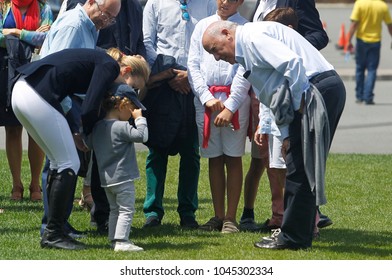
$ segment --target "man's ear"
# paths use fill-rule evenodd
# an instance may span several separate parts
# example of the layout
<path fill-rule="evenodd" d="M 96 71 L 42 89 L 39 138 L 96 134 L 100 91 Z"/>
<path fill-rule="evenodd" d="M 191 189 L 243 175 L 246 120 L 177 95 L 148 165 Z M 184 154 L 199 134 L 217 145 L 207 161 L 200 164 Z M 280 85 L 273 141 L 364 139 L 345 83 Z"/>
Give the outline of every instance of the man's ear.
<path fill-rule="evenodd" d="M 96 0 L 88 0 L 88 2 L 90 6 L 94 5 L 95 1 Z"/>
<path fill-rule="evenodd" d="M 221 33 L 226 36 L 231 33 L 229 31 L 229 30 L 225 28 L 223 29 L 222 29 Z"/>
<path fill-rule="evenodd" d="M 233 37 L 232 38 L 232 34 L 230 30 L 225 28 L 223 29 L 222 30 L 222 34 L 224 35 L 225 39 L 228 39 L 226 40 L 231 41 Z"/>

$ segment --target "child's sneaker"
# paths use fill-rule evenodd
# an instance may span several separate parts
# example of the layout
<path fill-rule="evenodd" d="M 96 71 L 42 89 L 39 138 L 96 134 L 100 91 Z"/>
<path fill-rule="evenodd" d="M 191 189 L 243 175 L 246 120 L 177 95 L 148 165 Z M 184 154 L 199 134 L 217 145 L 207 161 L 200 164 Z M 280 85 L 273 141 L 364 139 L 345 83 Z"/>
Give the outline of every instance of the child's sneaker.
<path fill-rule="evenodd" d="M 131 252 L 143 251 L 143 248 L 136 246 L 133 242 L 129 241 L 123 242 L 119 242 L 117 241 L 114 246 L 114 251 L 127 251 Z"/>

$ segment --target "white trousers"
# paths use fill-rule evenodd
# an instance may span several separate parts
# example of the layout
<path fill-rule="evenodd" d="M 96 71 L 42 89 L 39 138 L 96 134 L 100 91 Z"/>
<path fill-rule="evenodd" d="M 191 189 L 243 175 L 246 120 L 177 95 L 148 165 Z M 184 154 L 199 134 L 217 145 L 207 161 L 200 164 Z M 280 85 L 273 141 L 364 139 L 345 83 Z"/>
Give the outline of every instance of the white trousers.
<path fill-rule="evenodd" d="M 46 154 L 50 161 L 50 169 L 56 169 L 59 173 L 65 169 L 71 168 L 77 175 L 80 165 L 80 163 L 76 148 L 71 131 L 65 117 L 48 103 L 21 77 L 17 82 L 13 88 L 11 101 L 12 107 L 17 118 L 30 135 Z"/>

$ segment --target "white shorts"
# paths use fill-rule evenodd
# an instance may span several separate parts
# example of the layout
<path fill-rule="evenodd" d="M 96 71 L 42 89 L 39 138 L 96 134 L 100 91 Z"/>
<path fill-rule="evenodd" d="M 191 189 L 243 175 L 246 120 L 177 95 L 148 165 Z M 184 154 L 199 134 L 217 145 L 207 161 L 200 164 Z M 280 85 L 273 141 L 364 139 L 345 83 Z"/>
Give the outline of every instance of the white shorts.
<path fill-rule="evenodd" d="M 285 169 L 286 167 L 281 151 L 282 147 L 282 143 L 279 138 L 275 136 L 270 134 L 268 138 L 269 150 L 269 167 L 272 168 Z"/>
<path fill-rule="evenodd" d="M 282 169 L 286 168 L 285 162 L 282 156 L 281 152 L 282 142 L 278 138 L 273 135 L 269 135 L 268 139 L 269 147 L 269 168 L 277 168 Z M 259 123 L 259 102 L 252 91 L 251 97 L 252 119 L 252 127 L 253 135 L 256 130 L 257 126 Z M 252 135 L 251 151 L 251 155 L 253 158 L 260 159 L 262 158 L 259 147 L 254 141 Z"/>
<path fill-rule="evenodd" d="M 205 158 L 212 158 L 220 156 L 224 154 L 225 155 L 233 157 L 242 157 L 245 153 L 245 143 L 248 131 L 250 99 L 248 95 L 244 102 L 238 110 L 239 112 L 239 119 L 240 129 L 234 130 L 230 127 L 217 127 L 213 124 L 214 120 L 218 113 L 213 113 L 211 117 L 210 136 L 207 149 L 202 147 L 203 140 L 204 114 L 205 108 L 196 97 L 195 99 L 196 119 L 198 130 L 198 136 L 200 148 L 200 155 Z"/>

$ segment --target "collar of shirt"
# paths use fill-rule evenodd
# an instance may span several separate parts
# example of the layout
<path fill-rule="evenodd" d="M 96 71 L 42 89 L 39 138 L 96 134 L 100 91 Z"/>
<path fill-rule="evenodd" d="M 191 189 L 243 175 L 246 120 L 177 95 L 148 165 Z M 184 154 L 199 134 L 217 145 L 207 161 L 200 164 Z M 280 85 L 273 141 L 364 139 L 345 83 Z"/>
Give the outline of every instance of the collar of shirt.
<path fill-rule="evenodd" d="M 235 37 L 235 59 L 237 63 L 241 64 L 244 68 L 246 67 L 245 62 L 243 55 L 243 51 L 242 46 L 240 43 L 241 40 L 240 39 L 242 35 L 241 33 L 242 31 L 243 26 L 237 26 Z M 247 70 L 246 68 L 245 70 Z"/>
<path fill-rule="evenodd" d="M 257 8 L 253 18 L 252 21 L 262 21 L 265 16 L 266 15 L 271 11 L 276 8 L 277 2 L 277 0 L 261 0 Z"/>

